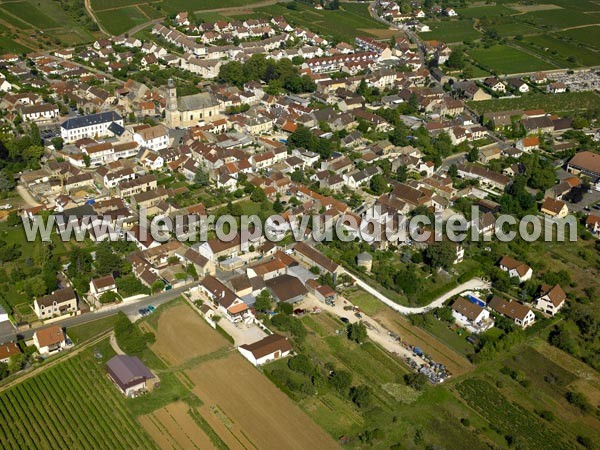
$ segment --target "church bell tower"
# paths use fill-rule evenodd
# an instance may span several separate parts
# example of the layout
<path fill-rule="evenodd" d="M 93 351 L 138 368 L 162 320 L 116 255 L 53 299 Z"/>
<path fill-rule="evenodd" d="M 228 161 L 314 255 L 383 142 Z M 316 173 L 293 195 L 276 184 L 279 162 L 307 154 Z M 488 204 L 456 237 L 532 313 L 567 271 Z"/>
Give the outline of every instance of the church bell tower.
<path fill-rule="evenodd" d="M 180 114 L 178 110 L 177 93 L 175 85 L 173 79 L 169 79 L 167 87 L 167 105 L 165 115 L 166 125 L 170 128 L 175 128 L 180 127 L 181 123 Z"/>

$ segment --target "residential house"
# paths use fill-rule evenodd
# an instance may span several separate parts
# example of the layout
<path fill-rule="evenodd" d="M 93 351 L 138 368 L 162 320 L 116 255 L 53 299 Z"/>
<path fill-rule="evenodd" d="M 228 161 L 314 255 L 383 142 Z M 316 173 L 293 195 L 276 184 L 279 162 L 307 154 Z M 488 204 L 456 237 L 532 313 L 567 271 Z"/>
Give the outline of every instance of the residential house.
<path fill-rule="evenodd" d="M 568 207 L 566 203 L 560 200 L 554 199 L 550 197 L 544 198 L 544 200 L 539 210 L 546 216 L 550 218 L 556 219 L 560 219 L 565 217 L 568 215 L 569 211 Z"/>
<path fill-rule="evenodd" d="M 33 309 L 40 320 L 52 319 L 51 318 L 77 312 L 77 304 L 78 298 L 72 287 L 67 287 L 55 291 L 51 294 L 46 295 L 34 300 Z"/>
<path fill-rule="evenodd" d="M 286 337 L 276 334 L 272 334 L 252 344 L 245 344 L 238 347 L 238 351 L 255 366 L 257 366 L 288 356 L 292 351 L 292 346 Z"/>
<path fill-rule="evenodd" d="M 527 264 L 520 262 L 509 256 L 503 256 L 499 263 L 499 268 L 504 271 L 508 273 L 511 278 L 515 277 L 518 278 L 521 283 L 528 280 L 532 278 L 533 270 Z"/>
<path fill-rule="evenodd" d="M 546 314 L 553 316 L 559 312 L 565 304 L 567 299 L 566 294 L 559 284 L 552 286 L 544 284 L 540 287 L 539 297 L 534 301 L 534 306 Z"/>
<path fill-rule="evenodd" d="M 116 282 L 112 274 L 111 274 L 98 278 L 92 279 L 90 282 L 90 293 L 98 299 L 106 292 L 117 292 Z"/>
<path fill-rule="evenodd" d="M 58 325 L 54 325 L 49 327 L 35 331 L 33 335 L 33 341 L 40 354 L 45 356 L 53 354 L 61 351 L 67 347 L 66 338 L 62 328 Z"/>
<path fill-rule="evenodd" d="M 475 333 L 479 333 L 485 331 L 493 326 L 493 322 L 490 318 L 489 312 L 482 306 L 463 297 L 458 297 L 451 306 L 453 316 L 459 325 L 466 328 Z"/>
<path fill-rule="evenodd" d="M 525 328 L 533 324 L 535 320 L 535 315 L 531 309 L 520 303 L 513 301 L 508 301 L 497 296 L 494 296 L 487 306 L 497 313 L 514 320 L 515 324 L 523 328 Z"/>

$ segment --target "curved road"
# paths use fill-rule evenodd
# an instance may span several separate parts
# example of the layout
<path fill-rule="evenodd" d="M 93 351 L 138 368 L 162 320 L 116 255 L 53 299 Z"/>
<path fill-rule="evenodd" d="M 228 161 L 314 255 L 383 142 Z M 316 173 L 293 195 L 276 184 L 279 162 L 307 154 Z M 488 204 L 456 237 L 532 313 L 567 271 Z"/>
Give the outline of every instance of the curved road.
<path fill-rule="evenodd" d="M 439 297 L 426 306 L 420 307 L 409 307 L 401 305 L 393 301 L 353 274 L 347 271 L 344 272 L 349 276 L 363 289 L 394 310 L 402 314 L 418 314 L 423 313 L 435 308 L 441 307 L 449 299 L 454 296 L 466 291 L 489 289 L 491 285 L 490 283 L 478 278 L 474 278 L 460 285 Z"/>

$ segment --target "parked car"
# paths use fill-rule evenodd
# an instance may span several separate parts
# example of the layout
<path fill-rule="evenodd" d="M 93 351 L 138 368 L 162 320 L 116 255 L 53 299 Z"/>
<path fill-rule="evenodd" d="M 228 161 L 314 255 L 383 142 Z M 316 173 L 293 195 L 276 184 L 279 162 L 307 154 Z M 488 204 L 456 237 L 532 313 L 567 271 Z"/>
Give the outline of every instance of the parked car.
<path fill-rule="evenodd" d="M 348 324 L 350 322 L 348 318 L 344 317 L 340 317 L 340 319 L 343 323 Z"/>

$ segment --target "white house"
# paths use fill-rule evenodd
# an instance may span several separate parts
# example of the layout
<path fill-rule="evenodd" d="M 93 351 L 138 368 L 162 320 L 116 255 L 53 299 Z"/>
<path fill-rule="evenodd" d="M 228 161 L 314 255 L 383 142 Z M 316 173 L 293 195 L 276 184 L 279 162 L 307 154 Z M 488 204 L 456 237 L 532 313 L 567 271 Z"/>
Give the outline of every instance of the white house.
<path fill-rule="evenodd" d="M 535 322 L 535 315 L 531 309 L 520 303 L 512 301 L 507 301 L 499 297 L 494 296 L 488 305 L 492 310 L 509 318 L 514 320 L 515 324 L 523 328 L 525 328 L 531 325 Z"/>
<path fill-rule="evenodd" d="M 56 105 L 50 104 L 44 104 L 40 105 L 24 106 L 19 108 L 20 115 L 24 121 L 30 121 L 39 122 L 50 121 L 59 117 L 59 109 Z"/>
<path fill-rule="evenodd" d="M 41 355 L 49 355 L 60 351 L 66 348 L 66 337 L 61 327 L 57 325 L 56 325 L 36 331 L 33 336 L 33 340 L 36 347 Z"/>
<path fill-rule="evenodd" d="M 565 304 L 567 298 L 565 293 L 559 284 L 554 286 L 544 285 L 541 286 L 540 295 L 534 303 L 535 307 L 545 313 L 554 316 Z"/>
<path fill-rule="evenodd" d="M 136 132 L 133 137 L 134 141 L 141 146 L 156 151 L 168 148 L 169 144 L 169 133 L 167 128 L 163 125 L 158 125 L 153 127 L 145 128 Z"/>
<path fill-rule="evenodd" d="M 103 294 L 107 292 L 117 292 L 116 282 L 112 274 L 98 278 L 90 280 L 90 293 L 98 298 Z"/>
<path fill-rule="evenodd" d="M 77 312 L 77 296 L 74 290 L 69 286 L 34 300 L 34 310 L 39 319 L 43 320 L 55 317 Z"/>
<path fill-rule="evenodd" d="M 485 331 L 493 326 L 493 322 L 490 318 L 489 311 L 478 304 L 463 297 L 458 297 L 451 306 L 453 316 L 459 325 L 466 328 L 475 333 L 479 333 Z"/>
<path fill-rule="evenodd" d="M 528 280 L 532 278 L 533 270 L 528 265 L 518 261 L 513 258 L 509 256 L 504 256 L 501 260 L 499 264 L 499 268 L 503 271 L 508 272 L 510 277 L 518 277 L 521 283 Z"/>
<path fill-rule="evenodd" d="M 249 344 L 245 344 L 238 347 L 238 351 L 255 366 L 257 366 L 288 356 L 292 350 L 292 347 L 289 341 L 283 336 L 276 334 L 272 334 L 259 341 Z"/>
<path fill-rule="evenodd" d="M 117 113 L 113 111 L 78 117 L 71 118 L 62 123 L 61 128 L 61 136 L 66 143 L 71 143 L 84 138 L 93 138 L 102 136 L 113 135 L 123 129 L 123 118 Z"/>

